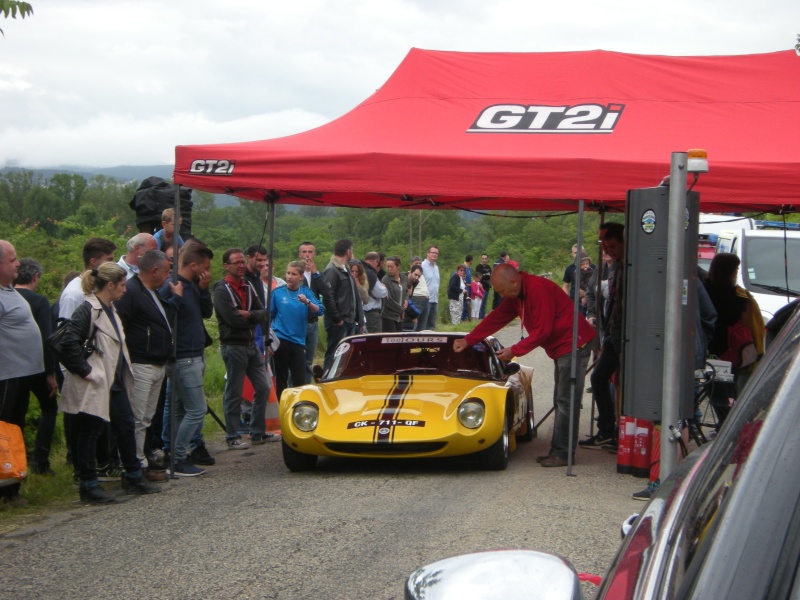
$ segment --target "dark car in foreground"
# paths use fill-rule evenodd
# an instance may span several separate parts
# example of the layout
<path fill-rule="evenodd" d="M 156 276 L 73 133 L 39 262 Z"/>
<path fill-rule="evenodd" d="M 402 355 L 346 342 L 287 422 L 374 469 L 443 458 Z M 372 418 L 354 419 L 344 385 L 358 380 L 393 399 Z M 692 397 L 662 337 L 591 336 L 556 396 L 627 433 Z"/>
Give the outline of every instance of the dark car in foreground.
<path fill-rule="evenodd" d="M 700 448 L 679 464 L 633 523 L 598 590 L 596 599 L 768 598 L 800 598 L 800 342 L 800 309 L 796 311 L 775 339 L 713 443 Z M 450 558 L 418 569 L 406 582 L 406 599 L 438 600 L 448 598 L 581 598 L 577 572 L 566 559 L 532 551 L 503 550 Z"/>

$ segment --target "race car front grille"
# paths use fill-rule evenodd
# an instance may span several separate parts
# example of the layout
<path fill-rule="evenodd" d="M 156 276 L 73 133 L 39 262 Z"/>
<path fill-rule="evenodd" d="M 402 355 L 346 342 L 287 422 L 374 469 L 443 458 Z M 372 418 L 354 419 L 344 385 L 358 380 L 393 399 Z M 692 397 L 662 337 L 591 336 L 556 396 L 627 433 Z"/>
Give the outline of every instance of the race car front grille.
<path fill-rule="evenodd" d="M 402 443 L 372 444 L 339 442 L 335 443 L 329 443 L 325 445 L 330 451 L 348 454 L 381 454 L 385 455 L 402 454 L 426 454 L 435 452 L 442 449 L 446 444 L 445 442 L 424 442 Z"/>

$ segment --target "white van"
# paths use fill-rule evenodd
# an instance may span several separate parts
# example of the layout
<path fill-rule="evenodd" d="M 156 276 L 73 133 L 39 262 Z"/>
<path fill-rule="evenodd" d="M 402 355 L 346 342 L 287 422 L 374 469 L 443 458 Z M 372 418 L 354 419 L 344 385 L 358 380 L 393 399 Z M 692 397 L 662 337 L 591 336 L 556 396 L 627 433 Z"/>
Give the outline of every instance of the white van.
<path fill-rule="evenodd" d="M 732 215 L 715 214 L 707 213 L 699 213 L 698 241 L 698 266 L 707 272 L 711 261 L 716 251 L 716 247 L 718 236 L 721 232 L 734 228 L 751 230 L 756 228 L 755 221 L 751 218 Z"/>
<path fill-rule="evenodd" d="M 787 231 L 771 229 L 738 229 L 724 231 L 718 234 L 716 252 L 734 253 L 739 256 L 741 263 L 737 283 L 749 291 L 759 304 L 765 323 L 771 319 L 774 313 L 800 295 L 800 231 Z"/>

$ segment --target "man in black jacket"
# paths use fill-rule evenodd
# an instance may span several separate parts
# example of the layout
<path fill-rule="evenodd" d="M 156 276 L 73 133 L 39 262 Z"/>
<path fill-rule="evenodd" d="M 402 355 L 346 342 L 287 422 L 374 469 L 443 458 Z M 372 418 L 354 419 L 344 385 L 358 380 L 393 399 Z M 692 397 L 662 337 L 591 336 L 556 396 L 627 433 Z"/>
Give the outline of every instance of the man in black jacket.
<path fill-rule="evenodd" d="M 225 416 L 227 445 L 231 449 L 245 449 L 250 446 L 242 440 L 238 432 L 240 421 L 240 406 L 245 375 L 250 381 L 254 390 L 253 406 L 250 423 L 250 443 L 260 444 L 281 439 L 279 435 L 266 433 L 266 410 L 271 384 L 267 376 L 264 358 L 256 343 L 256 325 L 266 326 L 266 311 L 253 287 L 245 280 L 246 264 L 244 253 L 237 247 L 223 253 L 223 265 L 227 274 L 215 284 L 213 296 L 219 331 L 220 349 L 226 368 L 226 383 L 223 398 L 223 409 Z"/>
<path fill-rule="evenodd" d="M 483 319 L 485 316 L 487 302 L 491 291 L 490 278 L 492 270 L 492 266 L 488 264 L 488 255 L 485 253 L 481 255 L 481 262 L 475 268 L 476 274 L 481 274 L 481 285 L 484 291 L 484 295 L 481 301 L 481 305 L 479 314 L 479 318 Z"/>
<path fill-rule="evenodd" d="M 171 323 L 176 307 L 173 300 L 165 301 L 156 293 L 169 277 L 170 265 L 167 255 L 157 250 L 149 250 L 139 258 L 139 273 L 126 281 L 126 294 L 114 304 L 125 330 L 126 344 L 131 357 L 134 380 L 134 391 L 131 400 L 135 424 L 136 454 L 142 466 L 144 476 L 151 482 L 165 482 L 168 477 L 149 467 L 145 451 L 146 431 L 150 424 L 157 408 L 161 388 L 166 372 L 166 363 L 172 351 L 172 336 Z M 182 295 L 182 283 L 170 285 L 176 295 Z"/>
<path fill-rule="evenodd" d="M 208 454 L 202 439 L 202 424 L 208 409 L 204 392 L 205 348 L 207 344 L 207 335 L 202 321 L 213 316 L 212 300 L 208 289 L 210 281 L 210 262 L 214 254 L 206 245 L 193 238 L 185 243 L 180 252 L 180 266 L 177 277 L 180 286 L 163 285 L 158 294 L 167 300 L 174 299 L 177 307 L 177 320 L 176 361 L 171 380 L 171 394 L 164 409 L 164 430 L 161 435 L 166 447 L 171 441 L 168 429 L 170 408 L 179 416 L 174 447 L 169 450 L 174 453 L 175 477 L 200 476 L 206 471 L 187 462 L 187 452 L 192 445 L 192 462 L 199 464 L 214 464 L 213 458 Z M 198 451 L 203 461 L 197 461 Z"/>
<path fill-rule="evenodd" d="M 268 256 L 266 248 L 257 244 L 252 244 L 246 248 L 245 252 L 246 258 L 246 270 L 243 278 L 251 285 L 262 305 L 266 308 L 266 296 L 263 284 L 261 282 L 261 273 L 268 260 Z"/>
<path fill-rule="evenodd" d="M 356 288 L 356 283 L 349 270 L 348 263 L 353 258 L 352 241 L 345 239 L 335 241 L 333 256 L 323 272 L 323 277 L 330 287 L 334 300 L 334 310 L 328 312 L 327 307 L 324 317 L 324 323 L 327 335 L 327 347 L 325 355 L 323 368 L 327 371 L 333 362 L 333 353 L 339 342 L 344 338 L 357 332 L 359 324 L 358 318 L 360 298 Z"/>

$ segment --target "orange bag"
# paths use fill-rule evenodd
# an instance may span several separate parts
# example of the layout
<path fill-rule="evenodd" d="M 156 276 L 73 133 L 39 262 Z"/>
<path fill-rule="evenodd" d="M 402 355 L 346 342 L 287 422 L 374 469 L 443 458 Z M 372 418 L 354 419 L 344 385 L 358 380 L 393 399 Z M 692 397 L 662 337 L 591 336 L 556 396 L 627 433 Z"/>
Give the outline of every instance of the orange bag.
<path fill-rule="evenodd" d="M 16 425 L 0 421 L 0 487 L 17 483 L 23 480 L 27 474 L 27 461 L 25 444 L 21 429 Z"/>

